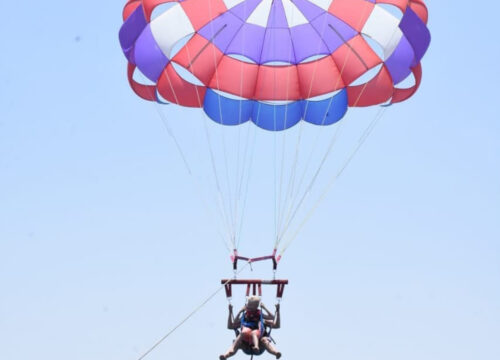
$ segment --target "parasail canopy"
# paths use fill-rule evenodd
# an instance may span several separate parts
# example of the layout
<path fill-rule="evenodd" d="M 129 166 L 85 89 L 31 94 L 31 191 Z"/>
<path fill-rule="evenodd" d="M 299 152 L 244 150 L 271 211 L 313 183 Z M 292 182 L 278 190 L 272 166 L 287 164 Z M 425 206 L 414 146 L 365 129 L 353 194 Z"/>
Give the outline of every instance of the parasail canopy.
<path fill-rule="evenodd" d="M 348 108 L 400 102 L 409 98 L 418 90 L 422 74 L 420 62 L 430 44 L 430 34 L 426 26 L 427 10 L 423 0 L 166 0 L 129 0 L 125 6 L 123 14 L 124 23 L 120 31 L 120 43 L 129 64 L 128 76 L 132 88 L 142 98 L 153 101 L 164 101 L 190 107 L 201 107 L 212 120 L 225 125 L 236 125 L 251 121 L 261 128 L 274 131 L 290 128 L 301 120 L 318 125 L 328 125 L 339 121 L 346 113 Z M 400 89 L 396 86 L 412 75 L 415 79 L 412 87 Z M 137 82 L 134 72 L 139 71 L 152 83 L 148 84 Z"/>
<path fill-rule="evenodd" d="M 191 156 L 200 167 L 212 172 L 214 176 L 193 176 L 201 188 L 210 184 L 208 207 L 213 207 L 220 215 L 214 217 L 226 230 L 222 237 L 236 255 L 246 214 L 247 198 L 256 203 L 253 208 L 258 210 L 253 218 L 261 228 L 267 213 L 264 209 L 267 200 L 274 209 L 274 255 L 280 256 L 293 240 L 336 180 L 340 176 L 373 129 L 386 109 L 382 107 L 335 170 L 327 161 L 331 154 L 342 154 L 342 147 L 351 148 L 339 142 L 340 134 L 345 138 L 344 123 L 354 123 L 355 127 L 363 127 L 362 122 L 339 122 L 351 108 L 393 104 L 407 100 L 418 90 L 422 76 L 421 61 L 430 44 L 430 33 L 426 25 L 428 13 L 423 0 L 129 0 L 124 7 L 122 25 L 119 36 L 122 49 L 128 61 L 128 79 L 132 89 L 141 97 L 152 102 L 178 104 L 185 107 L 200 108 L 214 123 L 203 121 L 205 133 L 196 139 L 199 122 L 189 122 L 188 111 L 179 107 L 166 107 L 172 113 L 176 113 L 173 123 L 196 128 L 184 131 L 190 145 L 208 143 L 208 152 L 200 146 L 188 146 L 188 151 L 202 150 L 201 155 Z M 255 197 L 249 196 L 253 163 L 260 167 L 259 178 L 274 195 L 259 190 Z M 163 120 L 189 172 L 193 175 L 188 158 L 167 122 Z M 231 129 L 219 125 L 239 125 L 251 122 L 258 126 L 235 126 Z M 327 173 L 331 179 L 321 184 L 321 172 Z M 321 185 L 326 189 L 316 193 L 317 185 Z M 309 125 L 329 125 L 338 123 L 330 128 Z M 316 202 L 308 204 L 310 198 Z"/>

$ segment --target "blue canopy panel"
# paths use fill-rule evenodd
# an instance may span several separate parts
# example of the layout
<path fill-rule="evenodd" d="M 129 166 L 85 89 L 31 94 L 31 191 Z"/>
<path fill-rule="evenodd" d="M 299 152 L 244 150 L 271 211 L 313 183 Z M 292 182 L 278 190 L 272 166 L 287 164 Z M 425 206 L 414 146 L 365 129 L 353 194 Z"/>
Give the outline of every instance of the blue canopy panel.
<path fill-rule="evenodd" d="M 204 111 L 212 120 L 223 125 L 237 125 L 242 124 L 250 120 L 256 124 L 260 128 L 271 131 L 280 131 L 285 130 L 294 126 L 302 119 L 312 124 L 319 125 L 330 125 L 335 123 L 342 119 L 346 113 L 348 108 L 348 103 L 347 90 L 343 89 L 331 97 L 316 101 L 308 100 L 297 101 L 286 104 L 276 105 L 253 100 L 233 99 L 223 96 L 208 88 L 204 100 Z"/>

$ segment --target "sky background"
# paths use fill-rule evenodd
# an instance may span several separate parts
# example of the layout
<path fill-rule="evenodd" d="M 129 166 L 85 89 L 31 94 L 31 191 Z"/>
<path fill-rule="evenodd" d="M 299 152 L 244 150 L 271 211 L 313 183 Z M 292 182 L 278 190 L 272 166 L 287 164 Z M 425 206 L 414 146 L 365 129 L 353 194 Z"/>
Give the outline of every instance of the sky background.
<path fill-rule="evenodd" d="M 46 359 L 57 360 L 134 360 L 216 289 L 221 278 L 232 275 L 228 254 L 201 204 L 180 157 L 152 105 L 137 98 L 127 86 L 125 61 L 118 42 L 122 2 L 53 2 L 7 2 L 2 6 L 0 76 L 0 356 L 4 360 Z M 285 359 L 323 358 L 349 360 L 459 360 L 500 358 L 500 118 L 498 94 L 500 48 L 496 34 L 500 4 L 491 0 L 479 4 L 472 2 L 428 1 L 432 45 L 423 62 L 424 78 L 420 91 L 409 102 L 391 107 L 283 258 L 278 276 L 291 279 L 282 306 L 283 328 L 273 334 Z M 225 329 L 227 303 L 222 292 L 148 357 L 154 359 L 216 359 L 229 345 L 233 335 Z M 262 255 L 273 243 L 267 227 L 273 215 L 263 211 L 260 227 L 257 205 L 251 203 L 243 248 L 251 255 Z M 264 264 L 245 276 L 270 276 Z M 165 110 L 174 124 L 180 110 Z M 268 291 L 264 301 L 271 306 L 274 300 Z M 241 294 L 233 300 L 238 307 L 245 297 Z M 190 136 L 181 125 L 180 136 Z M 258 181 L 257 192 L 267 181 Z"/>

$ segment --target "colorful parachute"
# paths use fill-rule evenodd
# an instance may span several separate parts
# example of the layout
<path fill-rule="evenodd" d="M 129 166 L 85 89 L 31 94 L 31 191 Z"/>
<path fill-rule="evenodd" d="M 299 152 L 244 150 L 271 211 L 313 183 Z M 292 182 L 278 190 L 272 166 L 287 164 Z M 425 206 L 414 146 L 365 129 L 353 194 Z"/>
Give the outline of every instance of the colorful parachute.
<path fill-rule="evenodd" d="M 420 62 L 430 43 L 430 34 L 426 26 L 427 10 L 423 0 L 170 0 L 129 0 L 124 9 L 124 23 L 120 32 L 121 46 L 129 62 L 129 80 L 134 91 L 143 98 L 154 101 L 163 98 L 169 102 L 191 107 L 203 107 L 208 116 L 215 121 L 227 125 L 236 125 L 251 120 L 260 127 L 270 130 L 281 130 L 291 127 L 302 119 L 313 124 L 326 125 L 334 123 L 343 117 L 349 107 L 364 106 L 403 101 L 413 95 L 420 84 L 421 74 Z M 414 87 L 400 90 L 394 86 L 412 74 L 416 77 Z M 378 66 L 379 72 L 365 84 L 355 85 L 354 81 Z M 136 68 L 156 85 L 141 84 L 133 78 Z M 153 10 L 159 9 L 163 6 L 164 10 L 153 19 Z M 367 38 L 376 42 L 381 49 L 377 52 Z M 398 14 L 388 7 L 398 8 Z"/>
<path fill-rule="evenodd" d="M 205 137 L 195 138 L 195 131 L 181 131 L 188 139 L 188 150 L 197 150 L 205 140 L 210 150 L 193 157 L 200 166 L 213 172 L 213 177 L 193 175 L 188 159 L 170 128 L 166 126 L 190 174 L 203 185 L 212 185 L 211 199 L 202 202 L 214 207 L 219 216 L 212 218 L 227 230 L 221 235 L 231 253 L 236 277 L 238 261 L 253 262 L 271 260 L 276 271 L 278 261 L 337 179 L 342 174 L 381 116 L 377 114 L 354 144 L 351 153 L 330 168 L 325 160 L 343 146 L 337 140 L 343 126 L 354 122 L 342 122 L 330 128 L 309 127 L 303 122 L 296 128 L 285 131 L 303 120 L 314 125 L 331 125 L 343 118 L 349 108 L 398 103 L 410 98 L 418 89 L 422 75 L 420 63 L 430 43 L 430 33 L 426 26 L 428 13 L 423 0 L 128 0 L 123 11 L 124 21 L 119 36 L 122 49 L 128 61 L 128 79 L 133 90 L 143 99 L 202 108 L 209 118 L 222 125 L 238 125 L 251 121 L 259 127 L 273 132 L 260 131 L 254 126 L 244 126 L 228 129 L 204 120 Z M 242 236 L 242 223 L 252 218 L 256 220 L 258 231 L 252 231 L 252 239 L 266 233 L 265 226 L 273 221 L 274 245 L 272 255 L 250 258 L 240 256 L 238 250 Z M 232 295 L 232 285 L 247 285 L 247 295 L 261 293 L 261 285 L 277 285 L 277 299 L 282 297 L 287 280 L 230 280 L 221 280 L 229 299 Z M 253 164 L 260 166 L 256 197 L 248 196 Z M 254 200 L 254 217 L 246 215 L 247 199 Z M 208 124 L 221 133 L 220 141 L 215 140 Z M 317 182 L 323 171 L 330 175 L 323 184 Z M 317 184 L 325 188 L 319 192 L 312 191 Z M 168 335 L 150 349 L 141 359 L 161 343 Z M 274 219 L 268 210 L 266 204 L 273 208 Z M 408 88 L 406 79 L 415 80 Z M 240 133 L 242 127 L 247 130 L 246 136 Z M 252 241 L 253 252 L 258 242 Z M 306 138 L 310 129 L 312 139 Z M 215 156 L 217 147 L 221 156 Z"/>

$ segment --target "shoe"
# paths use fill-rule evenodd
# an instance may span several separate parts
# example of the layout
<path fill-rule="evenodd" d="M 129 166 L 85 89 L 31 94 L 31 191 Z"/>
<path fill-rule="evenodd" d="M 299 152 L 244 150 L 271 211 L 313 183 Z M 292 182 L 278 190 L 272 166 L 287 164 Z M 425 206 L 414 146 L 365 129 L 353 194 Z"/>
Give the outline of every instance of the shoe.
<path fill-rule="evenodd" d="M 226 356 L 224 355 L 220 355 L 219 358 L 221 360 L 226 360 Z"/>
<path fill-rule="evenodd" d="M 275 355 L 276 357 L 276 359 L 280 359 L 282 355 L 281 352 L 279 352 Z"/>

